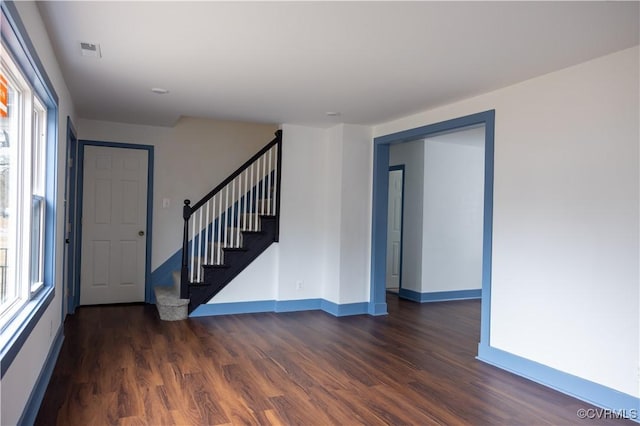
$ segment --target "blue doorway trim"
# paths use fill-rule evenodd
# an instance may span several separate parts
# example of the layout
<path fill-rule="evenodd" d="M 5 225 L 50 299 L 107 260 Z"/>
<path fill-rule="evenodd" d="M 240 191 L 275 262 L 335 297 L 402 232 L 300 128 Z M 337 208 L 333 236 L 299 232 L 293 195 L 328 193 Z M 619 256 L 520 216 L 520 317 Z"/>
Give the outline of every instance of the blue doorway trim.
<path fill-rule="evenodd" d="M 481 337 L 480 346 L 490 346 L 491 274 L 494 161 L 495 109 L 482 112 L 374 138 L 373 190 L 372 199 L 372 236 L 370 297 L 368 313 L 372 315 L 383 315 L 387 313 L 387 309 L 385 296 L 387 227 L 389 151 L 390 145 L 413 141 L 441 134 L 450 133 L 465 128 L 478 125 L 484 125 L 485 131 L 484 211 L 483 232 L 482 287 L 481 318 Z"/>
<path fill-rule="evenodd" d="M 154 146 L 125 143 L 85 140 L 80 140 L 78 152 L 79 159 L 78 164 L 78 205 L 81 212 L 83 201 L 84 146 L 97 146 L 117 148 L 145 150 L 148 152 L 147 202 L 146 258 L 145 263 L 145 302 L 150 303 L 152 299 L 151 272 L 152 238 L 153 188 L 154 164 Z M 75 299 L 75 305 L 78 306 L 80 298 L 79 279 L 76 284 Z M 78 278 L 80 276 L 81 254 L 82 250 L 78 250 L 78 254 L 76 262 Z M 81 243 L 82 239 L 82 221 L 79 220 L 77 241 Z M 81 214 L 77 217 L 81 218 Z"/>
<path fill-rule="evenodd" d="M 63 320 L 66 314 L 73 314 L 77 306 L 75 302 L 76 284 L 79 280 L 78 270 L 75 266 L 78 251 L 77 228 L 77 224 L 75 218 L 79 217 L 78 206 L 77 186 L 78 182 L 77 173 L 78 168 L 77 159 L 78 146 L 77 133 L 70 117 L 67 117 L 67 144 L 65 164 L 65 201 L 66 199 L 64 227 L 65 226 L 64 237 L 67 248 L 64 252 L 66 257 L 63 262 L 65 270 L 64 291 L 64 299 Z M 67 229 L 67 224 L 71 224 L 70 229 Z"/>
<path fill-rule="evenodd" d="M 405 164 L 400 164 L 398 165 L 394 165 L 389 167 L 389 172 L 394 171 L 402 171 L 401 194 L 401 200 L 400 237 L 399 270 L 398 284 L 399 290 L 402 289 L 402 282 L 403 260 L 404 229 L 404 215 L 405 193 Z"/>

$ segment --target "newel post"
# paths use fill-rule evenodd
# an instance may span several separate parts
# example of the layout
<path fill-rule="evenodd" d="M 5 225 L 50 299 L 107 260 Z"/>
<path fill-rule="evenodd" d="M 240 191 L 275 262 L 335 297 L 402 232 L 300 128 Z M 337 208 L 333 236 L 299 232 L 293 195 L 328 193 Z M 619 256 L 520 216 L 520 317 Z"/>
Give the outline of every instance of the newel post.
<path fill-rule="evenodd" d="M 182 259 L 180 287 L 180 298 L 185 299 L 189 299 L 189 281 L 188 258 L 188 225 L 192 210 L 190 206 L 190 200 L 184 200 L 183 213 L 184 225 L 182 251 Z"/>

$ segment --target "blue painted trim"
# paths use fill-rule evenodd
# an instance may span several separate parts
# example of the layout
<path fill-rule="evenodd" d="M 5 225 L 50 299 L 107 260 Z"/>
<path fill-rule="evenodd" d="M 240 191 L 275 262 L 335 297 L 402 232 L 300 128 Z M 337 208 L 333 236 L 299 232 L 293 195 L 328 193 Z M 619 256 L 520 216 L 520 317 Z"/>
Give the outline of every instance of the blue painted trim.
<path fill-rule="evenodd" d="M 321 309 L 322 299 L 300 299 L 298 300 L 294 300 L 276 301 L 275 312 L 281 313 L 284 312 L 291 312 L 300 311 L 317 310 Z"/>
<path fill-rule="evenodd" d="M 44 364 L 30 395 L 24 410 L 18 422 L 19 425 L 27 425 L 34 424 L 47 388 L 54 370 L 64 340 L 63 327 L 61 324 L 54 338 L 54 339 Z"/>
<path fill-rule="evenodd" d="M 321 309 L 326 312 L 334 316 L 338 317 L 355 315 L 368 314 L 368 302 L 364 302 L 344 304 L 338 304 L 323 299 L 321 302 Z"/>
<path fill-rule="evenodd" d="M 19 315 L 15 320 L 19 325 L 15 331 L 9 327 L 3 331 L 3 334 L 12 333 L 11 337 L 7 337 L 7 342 L 0 350 L 0 379 L 3 377 L 29 336 L 48 307 L 55 297 L 54 287 L 45 287 L 37 296 L 28 303 L 22 311 L 22 315 Z"/>
<path fill-rule="evenodd" d="M 450 133 L 465 128 L 478 125 L 485 125 L 485 170 L 484 193 L 483 254 L 481 323 L 481 342 L 489 345 L 490 337 L 491 267 L 493 209 L 495 109 L 474 114 L 374 138 L 374 145 L 372 212 L 372 231 L 371 274 L 369 312 L 373 315 L 385 303 L 386 255 L 386 241 L 389 154 L 389 145 L 394 144 L 413 141 L 442 134 Z"/>
<path fill-rule="evenodd" d="M 252 313 L 275 312 L 275 300 L 266 300 L 264 301 L 239 302 L 212 304 L 203 304 L 197 307 L 190 315 L 190 317 L 217 316 L 222 315 L 245 314 Z"/>
<path fill-rule="evenodd" d="M 12 1 L 0 1 L 0 31 L 2 40 L 6 45 L 13 58 L 47 109 L 47 135 L 45 193 L 44 270 L 44 287 L 25 305 L 17 316 L 2 332 L 2 345 L 0 349 L 0 378 L 3 377 L 32 331 L 55 296 L 55 284 L 56 246 L 57 237 L 56 224 L 58 129 L 58 97 L 32 42 L 15 6 Z"/>
<path fill-rule="evenodd" d="M 404 237 L 404 213 L 405 191 L 405 164 L 401 164 L 399 165 L 394 165 L 389 167 L 389 171 L 394 171 L 398 170 L 402 171 L 401 194 L 401 210 L 400 237 L 399 274 L 398 286 L 400 290 L 402 288 L 403 266 Z M 386 289 L 386 283 L 385 286 Z"/>
<path fill-rule="evenodd" d="M 400 289 L 399 297 L 421 303 L 434 302 L 453 301 L 457 300 L 478 299 L 482 297 L 482 290 L 480 289 L 463 290 L 432 292 L 426 292 L 422 293 L 407 289 Z"/>
<path fill-rule="evenodd" d="M 374 146 L 372 204 L 371 279 L 370 286 L 370 298 L 368 312 L 372 315 L 383 315 L 387 314 L 386 297 L 386 262 L 388 199 L 389 144 L 378 144 L 374 138 Z"/>
<path fill-rule="evenodd" d="M 340 305 L 320 298 L 312 299 L 286 300 L 285 301 L 267 300 L 259 301 L 206 304 L 201 305 L 190 314 L 190 317 L 197 317 L 242 314 L 272 312 L 280 313 L 302 311 L 321 310 L 337 317 L 344 316 L 364 314 L 368 313 L 368 302 L 353 303 Z"/>
<path fill-rule="evenodd" d="M 6 0 L 0 3 L 0 7 L 2 11 L 2 16 L 0 19 L 0 29 L 3 40 L 16 61 L 21 68 L 27 80 L 33 87 L 38 95 L 48 108 L 56 108 L 59 101 L 53 85 L 50 80 L 24 25 L 15 6 L 14 1 Z"/>
<path fill-rule="evenodd" d="M 152 234 L 153 225 L 152 221 L 153 215 L 153 192 L 154 160 L 154 146 L 150 145 L 88 140 L 87 140 L 79 140 L 79 160 L 78 193 L 78 203 L 81 207 L 83 203 L 84 146 L 97 146 L 128 149 L 146 150 L 148 154 L 147 203 L 146 253 L 145 270 L 145 302 L 150 303 L 154 297 L 151 282 Z M 82 241 L 82 219 L 80 214 L 78 237 L 78 241 Z M 78 269 L 81 262 L 81 250 L 79 250 L 77 259 Z M 80 290 L 79 285 L 76 290 L 77 300 L 77 305 L 79 305 L 79 300 Z"/>
<path fill-rule="evenodd" d="M 635 409 L 636 421 L 640 420 L 640 399 L 602 385 L 561 371 L 484 344 L 480 344 L 478 348 L 478 355 L 477 359 L 561 392 L 596 406 L 613 410 L 624 410 L 628 413 Z"/>
<path fill-rule="evenodd" d="M 65 197 L 67 205 L 64 214 L 64 227 L 63 236 L 70 239 L 66 250 L 63 250 L 64 255 L 63 262 L 64 274 L 63 289 L 65 309 L 62 309 L 63 321 L 65 314 L 74 313 L 76 307 L 74 295 L 75 283 L 79 280 L 75 266 L 76 250 L 78 243 L 76 229 L 77 224 L 75 218 L 78 217 L 77 210 L 77 172 L 78 168 L 77 159 L 77 152 L 78 148 L 77 137 L 77 132 L 70 117 L 67 115 L 67 145 L 65 163 Z M 67 222 L 72 224 L 72 228 L 67 235 L 66 227 Z M 69 167 L 69 161 L 71 161 L 71 167 Z"/>
<path fill-rule="evenodd" d="M 484 188 L 483 232 L 482 286 L 481 315 L 481 336 L 480 343 L 490 346 L 491 295 L 492 269 L 492 248 L 493 226 L 493 198 L 494 176 L 495 118 L 495 110 L 486 111 L 486 118 L 484 122 L 485 128 L 485 165 Z"/>

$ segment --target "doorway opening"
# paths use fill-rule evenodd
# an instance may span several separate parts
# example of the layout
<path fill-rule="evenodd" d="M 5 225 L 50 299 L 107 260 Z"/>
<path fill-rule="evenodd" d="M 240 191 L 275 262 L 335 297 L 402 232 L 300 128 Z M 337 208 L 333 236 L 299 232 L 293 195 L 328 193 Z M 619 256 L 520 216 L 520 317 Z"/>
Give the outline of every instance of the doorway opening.
<path fill-rule="evenodd" d="M 484 155 L 482 219 L 481 258 L 481 331 L 480 345 L 488 345 L 490 325 L 491 259 L 493 189 L 494 122 L 495 118 L 495 111 L 491 110 L 384 136 L 374 139 L 373 207 L 372 214 L 372 238 L 371 279 L 369 313 L 373 315 L 383 315 L 387 313 L 386 296 L 387 240 L 389 182 L 390 148 L 394 145 L 447 134 L 471 127 L 484 126 Z M 403 280 L 403 286 L 406 290 L 407 281 Z"/>
<path fill-rule="evenodd" d="M 387 260 L 386 283 L 386 290 L 388 293 L 399 294 L 402 284 L 403 240 L 404 192 L 404 188 L 405 166 L 401 164 L 395 165 L 389 167 L 389 184 L 388 207 L 387 242 Z"/>

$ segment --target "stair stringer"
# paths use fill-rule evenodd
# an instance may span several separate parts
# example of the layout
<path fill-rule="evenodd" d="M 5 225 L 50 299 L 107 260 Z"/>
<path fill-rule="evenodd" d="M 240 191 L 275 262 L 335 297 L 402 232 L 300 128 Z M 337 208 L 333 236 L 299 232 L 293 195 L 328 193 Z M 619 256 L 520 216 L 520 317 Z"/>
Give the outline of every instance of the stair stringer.
<path fill-rule="evenodd" d="M 200 305 L 208 302 L 230 283 L 273 243 L 277 241 L 277 218 L 273 216 L 260 216 L 261 231 L 242 231 L 243 248 L 224 249 L 224 265 L 203 265 L 204 279 L 203 284 L 189 284 L 189 314 Z"/>

